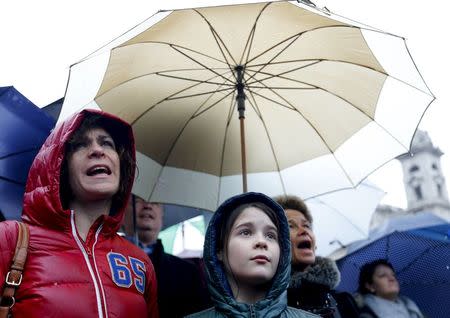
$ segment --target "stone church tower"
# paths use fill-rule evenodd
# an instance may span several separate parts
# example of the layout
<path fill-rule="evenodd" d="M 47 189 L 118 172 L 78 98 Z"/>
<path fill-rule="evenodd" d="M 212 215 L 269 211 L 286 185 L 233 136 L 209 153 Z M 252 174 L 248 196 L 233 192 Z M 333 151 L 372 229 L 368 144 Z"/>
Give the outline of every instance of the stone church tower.
<path fill-rule="evenodd" d="M 442 172 L 440 158 L 443 154 L 441 150 L 433 145 L 430 138 L 426 132 L 417 130 L 409 153 L 399 156 L 397 159 L 401 162 L 403 171 L 403 179 L 406 193 L 407 203 L 407 213 L 416 213 L 422 211 L 427 211 L 432 212 L 446 219 L 450 217 L 450 205 L 445 178 Z"/>
<path fill-rule="evenodd" d="M 371 220 L 370 229 L 376 228 L 388 219 L 399 216 L 405 216 L 409 214 L 416 214 L 422 212 L 430 212 L 450 222 L 450 203 L 445 178 L 442 172 L 440 158 L 443 154 L 439 148 L 434 146 L 430 138 L 426 132 L 417 130 L 414 137 L 411 147 L 410 152 L 397 157 L 402 166 L 404 186 L 406 194 L 407 204 L 407 208 L 405 209 L 388 205 L 379 205 L 373 215 Z"/>

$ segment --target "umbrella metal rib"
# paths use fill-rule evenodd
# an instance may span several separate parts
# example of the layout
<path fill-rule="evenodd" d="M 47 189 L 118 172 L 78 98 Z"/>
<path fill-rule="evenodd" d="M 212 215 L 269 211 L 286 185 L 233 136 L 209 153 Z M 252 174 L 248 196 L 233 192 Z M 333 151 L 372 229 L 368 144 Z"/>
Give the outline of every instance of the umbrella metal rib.
<path fill-rule="evenodd" d="M 254 92 L 251 88 L 251 84 L 259 82 L 263 84 L 263 87 L 254 87 L 260 89 L 266 88 L 271 91 L 287 102 L 292 107 L 307 121 L 311 128 L 315 130 L 317 134 L 332 155 L 333 151 L 321 134 L 302 113 L 275 91 L 275 89 L 310 89 L 301 87 L 297 88 L 269 87 L 262 82 L 275 77 L 291 81 L 301 84 L 310 85 L 316 89 L 322 90 L 341 99 L 368 117 L 373 120 L 371 116 L 349 101 L 342 97 L 322 87 L 309 83 L 281 76 L 301 69 L 306 68 L 325 61 L 333 61 L 331 60 L 312 60 L 310 64 L 300 66 L 278 74 L 273 74 L 261 71 L 269 65 L 283 52 L 293 43 L 299 39 L 304 32 L 310 32 L 322 28 L 317 28 L 312 30 L 306 31 L 286 39 L 247 61 L 246 64 L 259 57 L 269 52 L 286 41 L 291 40 L 286 46 L 266 63 L 262 64 L 251 65 L 252 67 L 256 66 L 260 66 L 260 70 L 250 70 L 253 74 L 244 82 L 244 74 L 235 75 L 236 81 L 233 88 L 231 84 L 221 83 L 219 85 L 230 85 L 230 88 L 221 89 L 217 89 L 213 91 L 205 91 L 200 93 L 178 96 L 181 91 L 175 93 L 163 100 L 189 98 L 204 95 L 210 95 L 211 93 L 226 92 L 234 89 L 243 91 L 237 96 L 239 117 L 241 121 L 241 144 L 242 166 L 243 178 L 246 178 L 245 140 L 244 127 L 241 118 L 246 118 L 242 114 L 242 110 L 245 110 L 245 99 L 238 96 L 244 94 L 244 89 L 248 91 L 281 106 L 286 106 L 259 93 Z M 227 81 L 232 82 L 229 78 L 215 71 L 216 70 L 203 64 L 190 55 L 177 48 L 181 46 L 172 44 L 159 42 L 162 44 L 167 44 L 176 51 L 182 54 L 194 62 L 199 64 L 203 69 L 212 72 L 215 76 L 214 78 L 220 77 Z M 157 75 L 175 78 L 188 81 L 195 82 L 199 84 L 210 84 L 217 85 L 220 83 L 201 80 L 190 77 L 171 76 L 167 73 L 173 72 L 186 71 L 183 69 L 154 73 Z M 228 48 L 214 29 L 209 22 L 207 22 L 211 27 L 211 31 L 214 36 L 228 66 L 232 67 L 228 61 L 220 43 L 222 44 L 226 52 L 229 52 Z M 256 74 L 263 74 L 268 75 L 268 77 L 248 83 L 249 80 L 254 79 Z M 247 74 L 247 69 L 242 64 L 234 67 L 235 72 L 239 69 Z M 388 75 L 365 65 L 358 65 L 354 63 L 349 63 L 355 65 L 366 68 L 371 69 L 384 75 Z M 135 122 L 153 108 L 149 107 L 141 116 L 137 117 L 134 121 Z M 182 48 L 205 56 L 208 56 L 190 48 Z M 277 61 L 273 64 L 290 63 L 293 61 Z M 244 192 L 247 190 L 246 181 L 243 180 L 244 188 Z M 335 60 L 334 62 L 348 63 L 347 61 L 339 61 Z M 219 101 L 207 108 L 208 109 L 218 104 Z M 254 38 L 250 34 L 248 43 L 251 43 L 250 39 Z M 182 91 L 188 90 L 195 86 L 190 86 Z M 297 62 L 304 62 L 309 60 L 297 60 Z M 347 26 L 330 26 L 333 27 L 349 27 Z M 250 52 L 251 46 L 250 44 L 248 52 Z M 345 175 L 345 169 L 342 170 Z M 252 34 L 255 30 L 253 27 Z M 218 60 L 209 56 L 207 57 Z M 187 69 L 188 72 L 193 70 Z M 145 74 L 141 76 L 151 75 Z M 389 131 L 385 130 L 389 135 Z M 208 20 L 202 16 L 206 21 Z"/>
<path fill-rule="evenodd" d="M 220 61 L 227 64 L 231 71 L 235 70 L 239 67 L 245 68 L 245 73 L 248 74 L 249 67 L 259 66 L 259 70 L 251 70 L 252 74 L 245 81 L 244 87 L 247 91 L 251 90 L 253 84 L 258 82 L 263 84 L 263 82 L 275 77 L 281 79 L 311 86 L 317 89 L 322 90 L 344 101 L 373 120 L 371 116 L 343 97 L 324 88 L 311 83 L 297 80 L 282 76 L 314 65 L 326 61 L 331 62 L 346 63 L 372 70 L 383 75 L 390 76 L 386 73 L 369 66 L 343 61 L 327 59 L 317 60 L 311 60 L 307 59 L 292 61 L 279 61 L 273 62 L 278 56 L 286 50 L 305 33 L 320 29 L 332 27 L 343 27 L 356 28 L 352 26 L 329 26 L 306 31 L 290 37 L 274 45 L 263 52 L 248 60 L 242 65 L 232 66 L 228 61 L 220 44 L 220 42 L 229 54 L 228 46 L 221 40 L 216 42 L 223 55 L 225 61 Z M 231 83 L 229 84 L 206 81 L 193 78 L 191 73 L 192 69 L 182 69 L 144 74 L 139 77 L 141 77 L 154 74 L 188 81 L 189 82 L 196 82 L 200 84 L 225 85 L 229 85 L 231 88 L 222 89 L 175 97 L 169 97 L 164 100 L 187 98 L 236 89 L 240 82 L 235 75 L 235 83 L 223 74 L 217 72 L 215 68 L 211 68 L 197 60 L 194 56 L 182 51 L 181 48 L 217 61 L 219 60 L 190 48 L 163 42 L 146 42 L 149 43 L 158 43 L 167 45 L 184 56 L 201 66 L 201 69 L 211 71 L 216 77 L 220 77 Z M 277 64 L 297 62 L 306 62 L 311 61 L 309 64 L 300 66 L 278 74 L 273 74 L 261 71 L 266 67 L 273 64 Z M 249 63 L 254 60 L 269 52 L 288 40 L 292 40 L 279 52 L 267 62 L 263 64 L 250 65 Z M 287 87 L 271 87 L 266 86 L 253 88 L 266 88 L 273 91 L 275 89 L 306 89 L 308 88 L 298 87 L 293 88 Z M 167 73 L 180 71 L 186 71 L 189 77 L 172 76 Z M 257 74 L 263 74 L 268 75 L 268 77 L 250 82 Z M 211 27 L 211 31 L 215 38 L 220 37 L 208 21 L 208 23 Z M 132 78 L 121 84 L 137 79 Z M 153 108 L 150 106 L 144 114 Z M 183 90 L 192 89 L 193 85 Z M 323 137 L 318 133 L 322 140 L 326 143 Z M 172 96 L 177 95 L 182 91 L 173 94 Z M 261 93 L 261 97 L 266 98 Z M 241 81 L 243 81 L 243 74 Z M 116 88 L 121 86 L 119 84 Z M 390 132 L 384 129 L 388 133 Z"/>
<path fill-rule="evenodd" d="M 249 101 L 251 105 L 254 109 L 256 113 L 260 116 L 265 131 L 270 144 L 271 150 L 274 157 L 275 163 L 277 167 L 277 170 L 280 171 L 280 166 L 274 149 L 273 142 L 266 124 L 262 117 L 261 111 L 259 109 L 253 95 L 251 94 L 250 94 L 253 101 Z M 283 191 L 283 193 L 286 193 L 286 188 L 284 184 L 283 179 L 278 171 L 278 175 Z"/>

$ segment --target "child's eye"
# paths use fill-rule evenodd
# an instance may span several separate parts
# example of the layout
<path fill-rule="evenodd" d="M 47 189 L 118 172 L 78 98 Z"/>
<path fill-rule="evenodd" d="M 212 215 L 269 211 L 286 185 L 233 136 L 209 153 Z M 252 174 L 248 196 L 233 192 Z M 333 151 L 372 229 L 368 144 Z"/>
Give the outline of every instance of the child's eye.
<path fill-rule="evenodd" d="M 277 240 L 277 234 L 274 232 L 268 232 L 266 235 L 269 239 L 273 240 Z"/>
<path fill-rule="evenodd" d="M 251 231 L 247 229 L 244 229 L 240 231 L 239 234 L 240 235 L 247 236 L 251 235 Z"/>

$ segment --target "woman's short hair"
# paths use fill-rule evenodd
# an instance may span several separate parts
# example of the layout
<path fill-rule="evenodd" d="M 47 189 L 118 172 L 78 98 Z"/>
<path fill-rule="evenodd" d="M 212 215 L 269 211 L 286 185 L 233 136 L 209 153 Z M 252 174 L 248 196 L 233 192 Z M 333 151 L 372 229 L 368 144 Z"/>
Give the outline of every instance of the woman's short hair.
<path fill-rule="evenodd" d="M 284 210 L 290 209 L 293 210 L 298 211 L 303 214 L 306 219 L 312 224 L 313 223 L 313 219 L 311 213 L 308 208 L 307 206 L 302 199 L 297 196 L 291 195 L 281 195 L 273 198 L 276 202 L 282 206 Z"/>
<path fill-rule="evenodd" d="M 378 266 L 382 265 L 390 268 L 395 272 L 393 267 L 392 264 L 385 259 L 378 259 L 371 262 L 365 264 L 361 267 L 359 277 L 358 288 L 358 292 L 362 294 L 366 294 L 371 293 L 369 289 L 364 285 L 369 284 L 373 283 L 373 276 Z"/>
<path fill-rule="evenodd" d="M 80 142 L 88 131 L 97 128 L 102 128 L 110 135 L 114 141 L 116 150 L 118 154 L 120 162 L 120 179 L 118 192 L 113 196 L 112 203 L 112 209 L 116 209 L 122 206 L 123 202 L 127 201 L 128 195 L 128 191 L 130 184 L 135 180 L 128 180 L 133 175 L 136 165 L 133 155 L 130 150 L 128 135 L 124 130 L 122 125 L 116 120 L 97 114 L 86 113 L 85 117 L 80 125 L 74 132 L 65 145 L 65 152 L 63 162 L 61 168 L 60 195 L 63 208 L 67 208 L 72 198 L 72 190 L 69 182 L 68 159 L 74 151 L 74 145 Z M 118 211 L 112 210 L 110 215 L 113 215 Z"/>
<path fill-rule="evenodd" d="M 258 202 L 249 203 L 243 204 L 239 206 L 229 213 L 225 219 L 220 225 L 218 233 L 217 242 L 216 248 L 218 252 L 222 251 L 227 252 L 227 243 L 229 239 L 231 230 L 235 222 L 238 217 L 245 209 L 250 208 L 256 208 L 260 210 L 268 216 L 275 226 L 278 232 L 280 232 L 280 223 L 275 212 L 265 204 Z"/>

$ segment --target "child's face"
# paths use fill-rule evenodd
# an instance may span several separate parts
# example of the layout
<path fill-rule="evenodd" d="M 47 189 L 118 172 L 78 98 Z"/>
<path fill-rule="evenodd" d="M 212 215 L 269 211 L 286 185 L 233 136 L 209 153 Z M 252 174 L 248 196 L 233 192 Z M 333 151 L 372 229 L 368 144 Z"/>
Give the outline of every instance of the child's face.
<path fill-rule="evenodd" d="M 278 241 L 278 232 L 275 225 L 265 213 L 256 207 L 251 207 L 246 209 L 238 216 L 231 229 L 227 247 L 228 249 L 225 262 L 227 274 L 235 279 L 238 284 L 246 284 L 254 286 L 266 283 L 272 279 L 276 272 L 280 255 L 280 249 Z"/>

